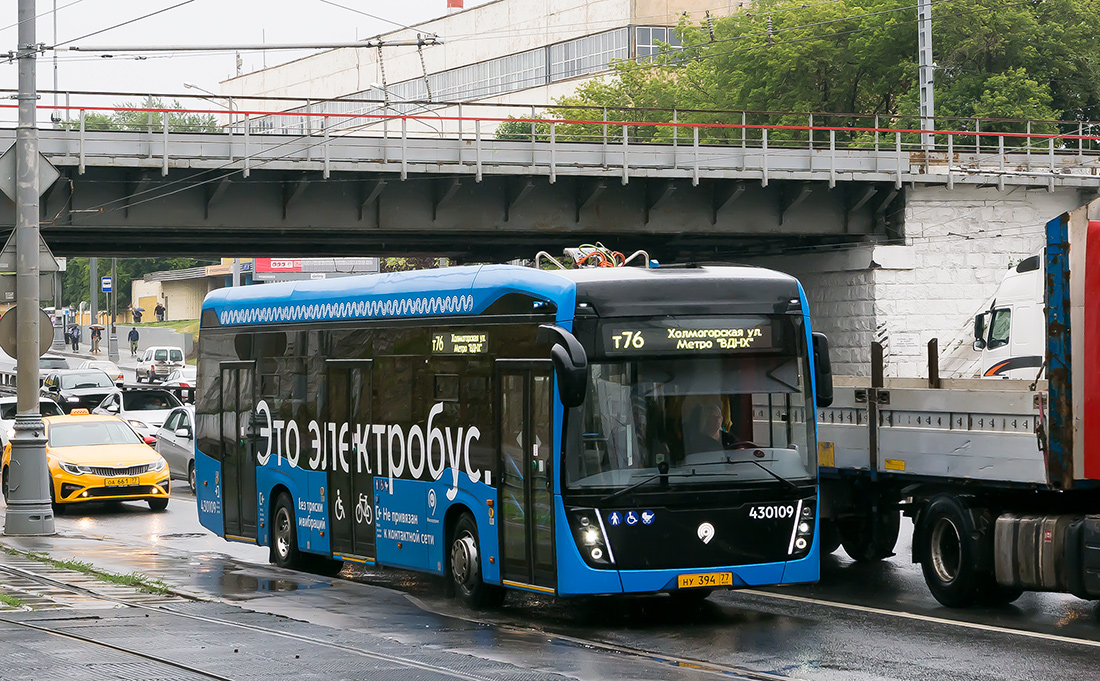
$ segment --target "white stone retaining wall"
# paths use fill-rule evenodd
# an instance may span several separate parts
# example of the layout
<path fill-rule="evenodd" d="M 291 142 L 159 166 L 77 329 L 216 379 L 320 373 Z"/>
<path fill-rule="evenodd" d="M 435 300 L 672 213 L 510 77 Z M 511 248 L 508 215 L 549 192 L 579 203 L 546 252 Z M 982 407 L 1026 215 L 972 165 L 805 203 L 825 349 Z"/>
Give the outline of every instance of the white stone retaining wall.
<path fill-rule="evenodd" d="M 1091 199 L 1075 189 L 1041 190 L 1019 188 L 1001 193 L 995 188 L 914 187 L 906 189 L 905 226 L 906 246 L 871 246 L 763 259 L 754 263 L 790 273 L 803 281 L 816 329 L 830 336 L 834 374 L 864 376 L 870 373 L 870 343 L 878 337 L 886 346 L 886 376 L 922 377 L 927 375 L 926 344 L 933 338 L 939 338 L 941 367 L 946 367 L 945 356 L 955 348 L 965 351 L 974 315 L 988 305 L 1007 269 L 1040 250 L 1045 242 L 1044 228 L 1046 221 Z"/>

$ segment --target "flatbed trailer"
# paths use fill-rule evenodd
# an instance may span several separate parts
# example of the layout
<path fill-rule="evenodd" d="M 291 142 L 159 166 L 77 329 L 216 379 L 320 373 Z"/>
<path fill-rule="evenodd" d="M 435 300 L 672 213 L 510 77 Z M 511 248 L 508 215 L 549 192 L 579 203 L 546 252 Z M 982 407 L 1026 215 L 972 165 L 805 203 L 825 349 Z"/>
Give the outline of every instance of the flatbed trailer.
<path fill-rule="evenodd" d="M 1013 602 L 1023 591 L 1057 591 L 1100 600 L 1100 219 L 1100 201 L 1048 222 L 1043 306 L 1046 329 L 1046 354 L 1034 378 L 939 380 L 934 344 L 930 344 L 928 379 L 884 379 L 881 346 L 872 347 L 872 375 L 867 378 L 834 377 L 834 403 L 818 410 L 822 553 L 834 552 L 840 545 L 855 560 L 870 561 L 892 556 L 902 516 L 914 521 L 912 560 L 921 564 L 925 580 L 936 599 L 950 607 Z"/>

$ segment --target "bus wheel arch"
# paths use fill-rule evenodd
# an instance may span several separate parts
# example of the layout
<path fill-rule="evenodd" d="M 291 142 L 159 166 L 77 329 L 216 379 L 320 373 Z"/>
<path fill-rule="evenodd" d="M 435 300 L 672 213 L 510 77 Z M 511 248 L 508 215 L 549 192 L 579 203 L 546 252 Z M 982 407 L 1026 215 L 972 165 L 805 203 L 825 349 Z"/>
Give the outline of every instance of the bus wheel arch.
<path fill-rule="evenodd" d="M 448 584 L 448 592 L 452 591 L 457 598 L 472 609 L 484 609 L 498 606 L 502 603 L 504 593 L 501 587 L 484 583 L 482 564 L 485 558 L 480 540 L 476 521 L 472 513 L 465 506 L 456 505 L 448 511 L 446 518 L 447 524 L 446 577 Z"/>
<path fill-rule="evenodd" d="M 272 489 L 269 498 L 274 499 L 268 522 L 269 533 L 270 561 L 277 566 L 292 569 L 299 569 L 302 560 L 302 556 L 298 549 L 296 528 L 297 520 L 291 495 L 287 489 L 280 485 Z"/>

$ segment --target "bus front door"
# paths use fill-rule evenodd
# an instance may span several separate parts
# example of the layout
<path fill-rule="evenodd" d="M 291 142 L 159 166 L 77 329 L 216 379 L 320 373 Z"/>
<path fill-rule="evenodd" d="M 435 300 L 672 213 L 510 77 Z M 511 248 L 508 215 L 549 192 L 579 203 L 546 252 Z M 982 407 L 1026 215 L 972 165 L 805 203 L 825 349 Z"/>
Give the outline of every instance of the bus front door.
<path fill-rule="evenodd" d="M 253 384 L 254 364 L 250 362 L 244 363 L 221 363 L 221 436 L 223 456 L 222 466 L 224 498 L 224 532 L 225 536 L 253 541 L 257 538 L 257 525 L 258 507 L 256 477 L 256 434 L 259 424 L 255 423 Z"/>
<path fill-rule="evenodd" d="M 371 422 L 372 362 L 368 360 L 328 360 L 326 364 L 327 398 L 327 421 L 333 425 L 333 456 L 337 458 L 329 468 L 329 515 L 331 526 L 331 546 L 334 553 L 361 559 L 373 559 L 375 555 L 375 531 L 372 460 L 368 455 L 369 430 Z"/>
<path fill-rule="evenodd" d="M 553 548 L 553 486 L 551 367 L 549 362 L 519 362 L 498 360 L 500 459 L 498 469 L 500 473 L 500 524 L 502 555 L 502 576 L 506 585 L 533 588 L 554 593 L 556 582 Z"/>

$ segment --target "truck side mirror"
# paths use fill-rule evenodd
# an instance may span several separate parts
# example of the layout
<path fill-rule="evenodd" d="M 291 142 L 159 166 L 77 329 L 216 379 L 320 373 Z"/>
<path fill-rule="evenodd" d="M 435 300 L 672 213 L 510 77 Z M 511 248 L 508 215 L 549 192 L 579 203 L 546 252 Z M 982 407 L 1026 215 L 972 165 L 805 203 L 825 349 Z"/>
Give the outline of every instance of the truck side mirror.
<path fill-rule="evenodd" d="M 824 334 L 814 332 L 812 336 L 814 366 L 815 370 L 816 406 L 822 408 L 830 406 L 834 397 L 832 373 L 828 339 Z"/>
<path fill-rule="evenodd" d="M 985 321 L 987 313 L 980 313 L 974 317 L 974 333 L 973 350 L 980 351 L 986 348 L 985 333 L 986 335 L 986 325 Z"/>
<path fill-rule="evenodd" d="M 550 353 L 555 369 L 560 400 L 567 409 L 579 406 L 583 403 L 588 381 L 588 364 L 586 354 L 582 346 L 572 333 L 556 325 L 543 324 L 538 327 L 537 340 L 541 343 L 553 343 Z"/>

